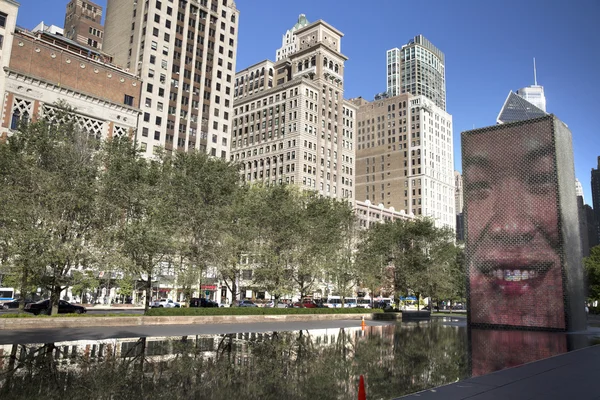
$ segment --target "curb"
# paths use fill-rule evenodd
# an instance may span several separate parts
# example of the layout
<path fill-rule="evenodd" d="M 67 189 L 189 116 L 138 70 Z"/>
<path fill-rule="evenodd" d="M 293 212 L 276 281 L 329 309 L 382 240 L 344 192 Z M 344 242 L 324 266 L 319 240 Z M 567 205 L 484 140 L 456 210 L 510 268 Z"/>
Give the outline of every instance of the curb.
<path fill-rule="evenodd" d="M 245 323 L 270 322 L 298 322 L 332 320 L 361 320 L 363 316 L 367 320 L 373 320 L 373 314 L 312 314 L 310 315 L 253 315 L 204 316 L 145 316 L 123 317 L 84 317 L 80 318 L 74 317 L 63 318 L 59 317 L 37 318 L 12 318 L 0 319 L 0 330 L 45 329 L 103 327 L 113 326 L 176 325 Z"/>

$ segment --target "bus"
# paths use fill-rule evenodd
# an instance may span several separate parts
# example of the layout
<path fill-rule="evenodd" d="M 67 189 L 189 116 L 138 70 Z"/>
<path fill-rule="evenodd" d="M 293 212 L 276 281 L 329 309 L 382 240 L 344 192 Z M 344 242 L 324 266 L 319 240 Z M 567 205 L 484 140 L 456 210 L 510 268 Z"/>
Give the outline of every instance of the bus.
<path fill-rule="evenodd" d="M 4 288 L 0 287 L 0 302 L 9 302 L 15 300 L 14 296 L 15 290 L 14 292 L 14 288 Z"/>

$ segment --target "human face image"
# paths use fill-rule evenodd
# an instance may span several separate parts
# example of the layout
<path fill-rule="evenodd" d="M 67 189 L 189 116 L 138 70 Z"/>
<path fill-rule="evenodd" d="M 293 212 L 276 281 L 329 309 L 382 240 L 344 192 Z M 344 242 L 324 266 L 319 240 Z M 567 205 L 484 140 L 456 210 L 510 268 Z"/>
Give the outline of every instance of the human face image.
<path fill-rule="evenodd" d="M 560 231 L 554 145 L 552 135 L 552 120 L 544 120 L 527 124 L 511 124 L 501 128 L 466 133 L 463 138 L 463 177 L 467 235 L 466 245 L 469 279 L 471 323 L 559 329 L 565 329 Z"/>

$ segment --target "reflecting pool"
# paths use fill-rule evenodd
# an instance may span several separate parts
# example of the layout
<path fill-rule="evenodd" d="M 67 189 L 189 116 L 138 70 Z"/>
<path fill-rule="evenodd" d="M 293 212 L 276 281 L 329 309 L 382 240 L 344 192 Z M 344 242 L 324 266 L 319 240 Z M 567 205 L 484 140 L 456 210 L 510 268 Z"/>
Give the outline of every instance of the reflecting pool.
<path fill-rule="evenodd" d="M 521 353 L 527 353 L 539 343 L 548 350 L 532 357 L 546 356 L 569 350 L 569 343 L 555 340 L 559 335 L 540 338 L 536 336 L 518 337 L 504 334 L 468 333 L 464 322 L 440 321 L 349 328 L 305 330 L 299 331 L 163 337 L 129 338 L 9 345 L 0 346 L 0 399 L 228 399 L 357 399 L 359 375 L 365 375 L 368 399 L 388 399 L 467 378 L 472 372 L 479 374 L 503 367 L 504 362 L 519 363 L 516 359 L 507 360 L 493 354 L 505 354 L 507 350 L 481 353 L 482 350 L 519 343 Z M 469 346 L 468 336 L 472 336 L 473 347 Z"/>

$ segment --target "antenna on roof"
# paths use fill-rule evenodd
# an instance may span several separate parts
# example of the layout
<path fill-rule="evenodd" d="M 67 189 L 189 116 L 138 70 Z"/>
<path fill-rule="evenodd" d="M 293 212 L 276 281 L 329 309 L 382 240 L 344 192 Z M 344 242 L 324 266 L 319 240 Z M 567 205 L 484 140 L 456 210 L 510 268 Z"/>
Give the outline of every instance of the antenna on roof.
<path fill-rule="evenodd" d="M 533 58 L 534 70 L 534 85 L 537 86 L 537 75 L 536 68 L 535 57 Z"/>

